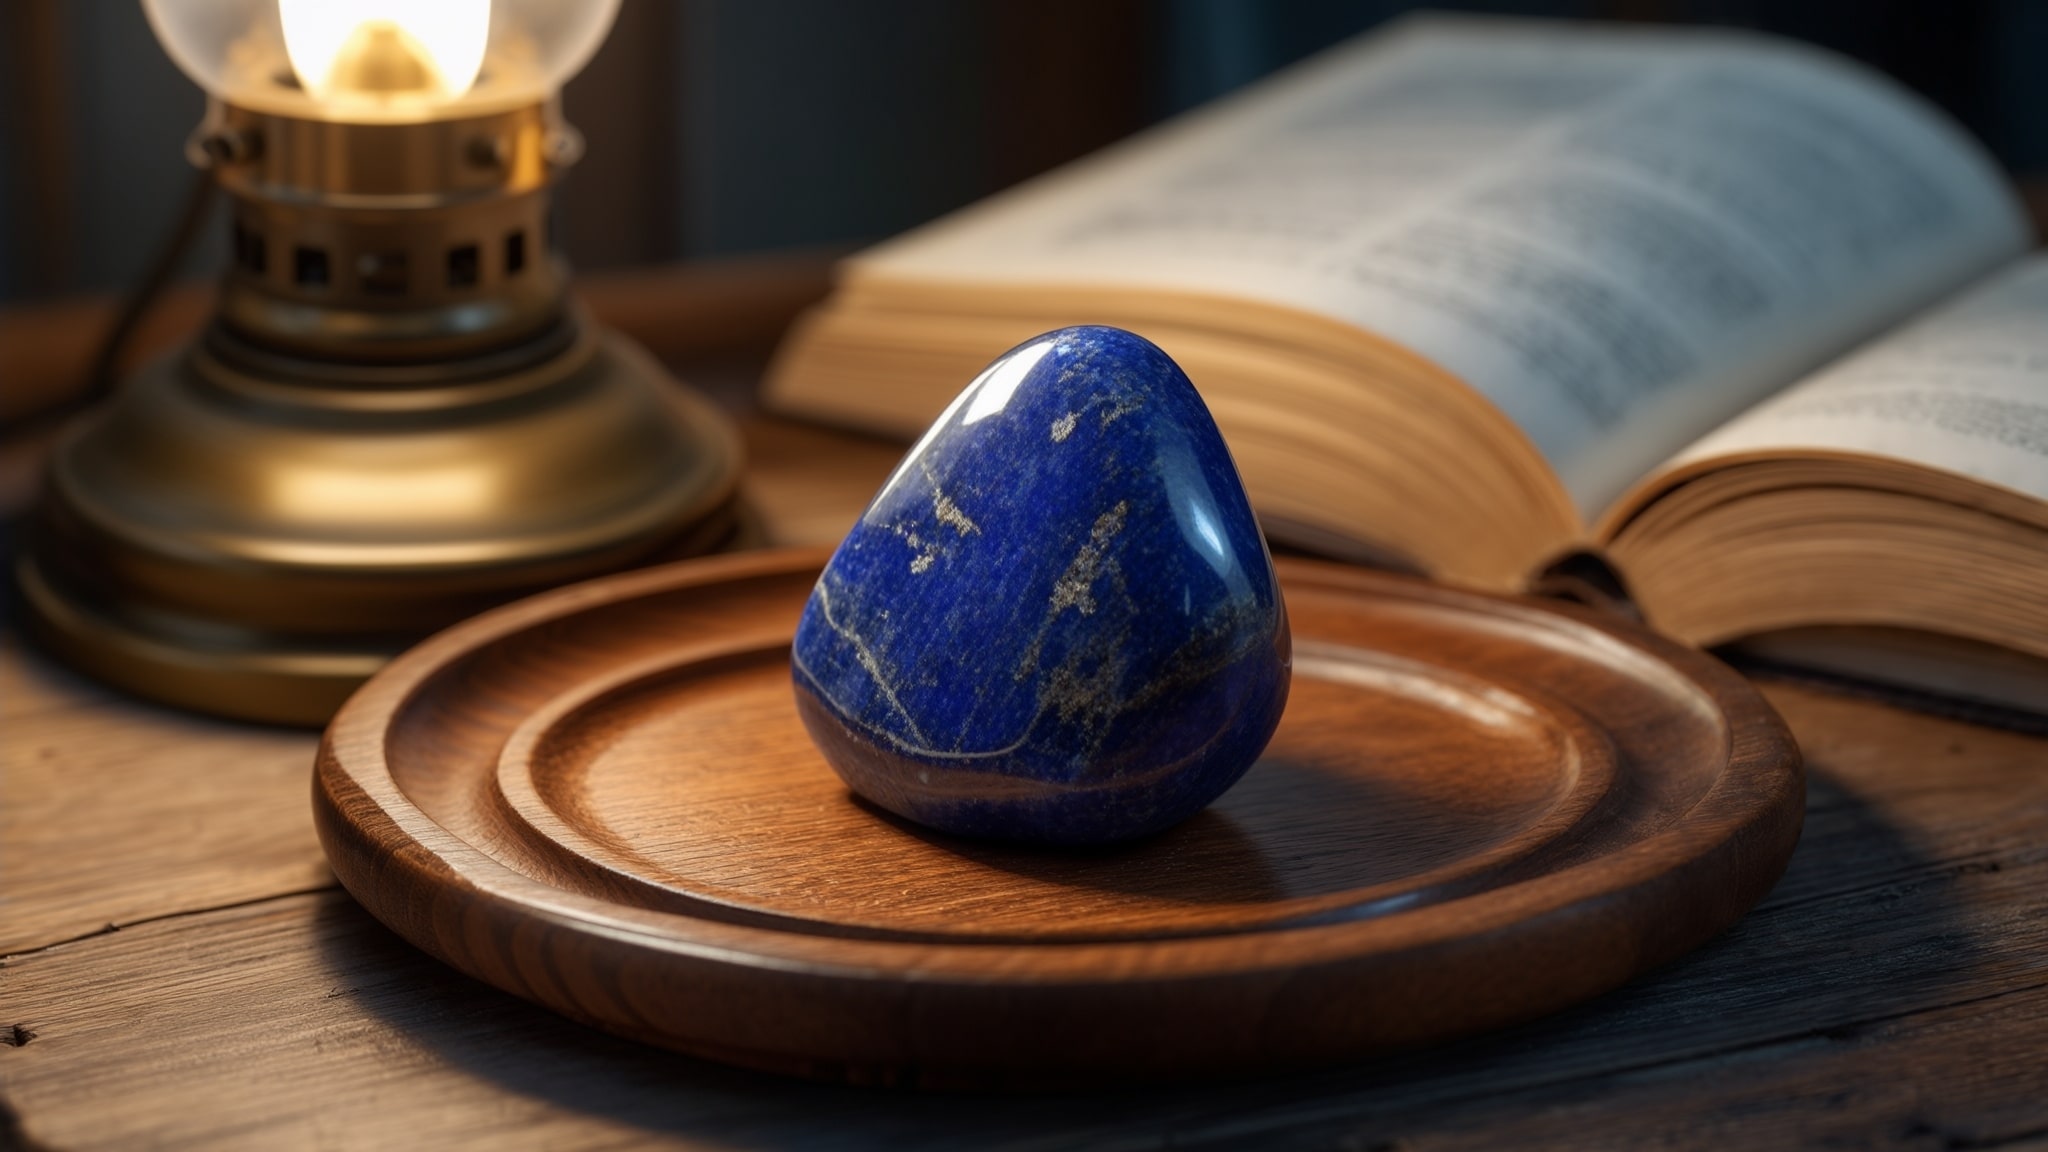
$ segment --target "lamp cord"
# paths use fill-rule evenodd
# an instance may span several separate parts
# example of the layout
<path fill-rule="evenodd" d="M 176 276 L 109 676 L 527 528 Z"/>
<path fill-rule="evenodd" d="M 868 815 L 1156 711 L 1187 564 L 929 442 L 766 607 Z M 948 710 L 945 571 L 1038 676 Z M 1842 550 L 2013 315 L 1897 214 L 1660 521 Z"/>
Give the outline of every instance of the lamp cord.
<path fill-rule="evenodd" d="M 124 298 L 86 378 L 85 386 L 71 407 L 90 405 L 110 396 L 118 382 L 117 370 L 123 353 L 140 324 L 177 271 L 197 235 L 203 230 L 215 195 L 214 173 L 203 167 L 194 173 L 174 226 L 152 258 L 144 274 Z"/>

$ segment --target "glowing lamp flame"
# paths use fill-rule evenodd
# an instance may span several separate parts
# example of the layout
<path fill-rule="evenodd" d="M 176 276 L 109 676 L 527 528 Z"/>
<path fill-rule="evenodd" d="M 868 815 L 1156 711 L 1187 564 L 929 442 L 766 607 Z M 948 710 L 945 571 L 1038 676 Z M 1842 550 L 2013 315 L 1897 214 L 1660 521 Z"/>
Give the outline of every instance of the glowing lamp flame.
<path fill-rule="evenodd" d="M 318 98 L 400 96 L 451 98 L 462 95 L 476 82 L 490 33 L 491 0 L 279 0 L 279 11 L 288 59 L 303 88 Z"/>

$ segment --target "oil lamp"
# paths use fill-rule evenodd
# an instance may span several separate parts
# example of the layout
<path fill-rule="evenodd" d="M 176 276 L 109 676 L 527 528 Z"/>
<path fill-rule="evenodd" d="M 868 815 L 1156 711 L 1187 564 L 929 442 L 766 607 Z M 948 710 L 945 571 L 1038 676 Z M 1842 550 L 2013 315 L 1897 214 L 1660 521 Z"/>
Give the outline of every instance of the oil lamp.
<path fill-rule="evenodd" d="M 641 349 L 579 315 L 548 239 L 549 186 L 578 156 L 581 140 L 559 114 L 557 91 L 602 42 L 618 0 L 143 0 L 151 25 L 171 57 L 209 93 L 209 109 L 188 150 L 230 197 L 234 254 L 211 323 L 188 347 L 142 372 L 60 439 L 16 570 L 32 630 L 60 656 L 114 684 L 179 706 L 276 722 L 318 722 L 393 652 L 439 626 L 525 592 L 652 558 L 707 547 L 726 528 L 740 454 L 731 427 L 710 404 L 671 380 Z"/>

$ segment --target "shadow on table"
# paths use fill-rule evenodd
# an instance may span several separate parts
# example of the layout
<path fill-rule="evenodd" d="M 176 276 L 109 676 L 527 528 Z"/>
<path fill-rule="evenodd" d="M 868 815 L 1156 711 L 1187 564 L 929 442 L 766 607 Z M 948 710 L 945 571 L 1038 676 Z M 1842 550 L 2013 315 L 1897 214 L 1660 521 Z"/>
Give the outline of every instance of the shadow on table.
<path fill-rule="evenodd" d="M 1135 1087 L 1037 1096 L 931 1095 L 806 1083 L 730 1069 L 613 1039 L 454 973 L 402 943 L 351 902 L 335 901 L 318 932 L 331 979 L 370 1017 L 464 1073 L 536 1103 L 536 1113 L 578 1115 L 727 1147 L 844 1147 L 1068 1146 L 1096 1142 L 1190 1145 L 1250 1143 L 1395 1147 L 1394 1139 L 1453 1129 L 1468 1136 L 1574 1101 L 1593 1101 L 1609 1117 L 1627 1116 L 1647 1087 L 1733 1060 L 1800 1061 L 1831 1045 L 1853 1043 L 1860 1028 L 1930 1003 L 1966 973 L 1980 948 L 1951 897 L 1957 874 L 1927 860 L 1871 806 L 1818 766 L 1810 773 L 1807 833 L 1777 889 L 1735 928 L 1685 959 L 1594 1001 L 1538 1022 L 1404 1056 L 1280 1078 L 1191 1087 Z M 391 1086 L 393 1108 L 407 1090 L 446 1095 L 446 1081 L 424 1076 Z"/>

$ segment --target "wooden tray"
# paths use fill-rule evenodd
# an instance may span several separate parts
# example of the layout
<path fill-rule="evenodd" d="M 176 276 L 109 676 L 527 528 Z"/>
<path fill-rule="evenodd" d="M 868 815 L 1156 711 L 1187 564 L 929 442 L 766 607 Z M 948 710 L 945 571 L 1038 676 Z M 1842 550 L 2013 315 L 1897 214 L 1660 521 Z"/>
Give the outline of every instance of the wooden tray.
<path fill-rule="evenodd" d="M 398 659 L 347 703 L 326 735 L 314 784 L 317 824 L 336 873 L 368 910 L 420 948 L 489 983 L 615 1033 L 737 1064 L 860 1082 L 985 1085 L 1242 1072 L 1338 1060 L 1524 1020 L 1600 993 L 1699 944 L 1734 921 L 1776 881 L 1797 839 L 1804 807 L 1797 747 L 1768 705 L 1740 677 L 1703 655 L 1603 619 L 1330 565 L 1280 564 L 1296 641 L 1295 681 L 1284 722 L 1263 760 L 1212 809 L 1149 842 L 1090 853 L 1036 851 L 955 840 L 896 820 L 853 799 L 807 741 L 794 712 L 786 645 L 825 555 L 807 551 L 714 558 L 621 575 L 539 596 L 458 625 Z"/>

